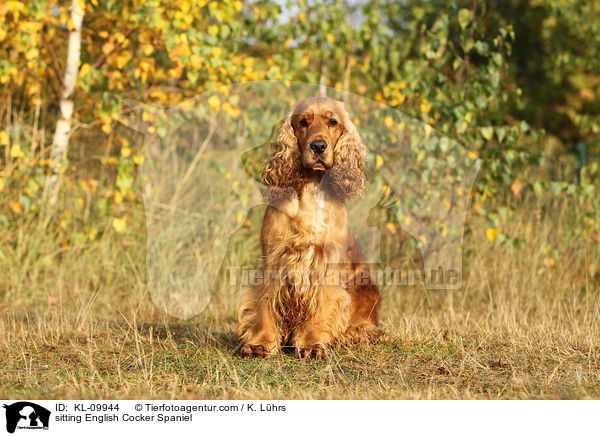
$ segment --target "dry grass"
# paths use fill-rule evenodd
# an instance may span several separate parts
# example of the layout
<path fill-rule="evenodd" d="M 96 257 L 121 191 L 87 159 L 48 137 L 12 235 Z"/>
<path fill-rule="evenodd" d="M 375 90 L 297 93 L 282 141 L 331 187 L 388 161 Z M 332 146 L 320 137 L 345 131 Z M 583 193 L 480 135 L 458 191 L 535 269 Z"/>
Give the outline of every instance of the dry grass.
<path fill-rule="evenodd" d="M 58 234 L 47 233 L 39 222 L 22 223 L 18 236 L 4 228 L 0 234 L 1 302 L 0 329 L 0 396 L 15 398 L 238 398 L 323 399 L 411 398 L 415 399 L 600 398 L 600 327 L 599 283 L 595 272 L 600 262 L 597 244 L 577 233 L 569 200 L 541 204 L 529 199 L 527 208 L 502 222 L 502 232 L 522 239 L 525 247 L 513 249 L 487 242 L 483 222 L 472 213 L 466 243 L 464 287 L 458 291 L 430 291 L 410 287 L 384 290 L 384 328 L 397 339 L 392 345 L 368 344 L 335 349 L 325 361 L 301 361 L 286 355 L 269 360 L 242 359 L 238 354 L 231 300 L 209 314 L 186 322 L 167 317 L 154 307 L 146 291 L 144 277 L 144 237 L 134 229 L 121 238 L 107 230 L 100 239 L 81 247 L 58 249 Z M 59 304 L 48 304 L 48 296 L 56 296 Z M 545 265 L 544 258 L 553 258 L 556 266 Z"/>

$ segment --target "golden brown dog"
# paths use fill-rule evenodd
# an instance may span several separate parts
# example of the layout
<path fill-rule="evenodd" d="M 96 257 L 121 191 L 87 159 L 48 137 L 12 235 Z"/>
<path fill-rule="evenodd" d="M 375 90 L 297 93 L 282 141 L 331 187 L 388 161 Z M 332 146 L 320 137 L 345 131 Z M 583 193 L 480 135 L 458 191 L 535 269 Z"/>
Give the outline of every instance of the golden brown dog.
<path fill-rule="evenodd" d="M 239 312 L 238 334 L 242 342 L 242 355 L 268 357 L 279 351 L 282 346 L 293 346 L 300 357 L 322 358 L 328 347 L 340 341 L 354 341 L 378 336 L 379 292 L 369 275 L 350 229 L 345 201 L 362 194 L 367 189 L 364 164 L 365 148 L 341 101 L 318 97 L 298 102 L 280 129 L 276 141 L 271 144 L 269 157 L 262 175 L 265 196 L 269 204 L 264 217 L 261 236 L 264 266 L 259 283 L 247 290 L 243 296 Z"/>

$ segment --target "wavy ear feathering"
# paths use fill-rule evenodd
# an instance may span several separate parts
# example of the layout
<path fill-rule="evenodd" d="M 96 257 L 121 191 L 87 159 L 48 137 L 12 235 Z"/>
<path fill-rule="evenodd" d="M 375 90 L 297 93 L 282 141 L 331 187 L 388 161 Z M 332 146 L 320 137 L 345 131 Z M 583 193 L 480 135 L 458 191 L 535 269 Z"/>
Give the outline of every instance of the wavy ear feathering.
<path fill-rule="evenodd" d="M 363 196 L 366 190 L 365 156 L 366 149 L 362 142 L 356 126 L 352 122 L 347 112 L 343 109 L 343 118 L 342 123 L 344 130 L 342 135 L 335 146 L 335 151 L 334 166 L 326 173 L 324 182 L 332 194 L 343 201 L 358 197 Z"/>
<path fill-rule="evenodd" d="M 263 192 L 269 204 L 276 207 L 293 198 L 298 195 L 297 191 L 299 187 L 301 174 L 301 154 L 291 122 L 292 117 L 292 113 L 290 113 L 280 128 L 276 141 L 270 144 L 269 156 L 262 174 Z"/>

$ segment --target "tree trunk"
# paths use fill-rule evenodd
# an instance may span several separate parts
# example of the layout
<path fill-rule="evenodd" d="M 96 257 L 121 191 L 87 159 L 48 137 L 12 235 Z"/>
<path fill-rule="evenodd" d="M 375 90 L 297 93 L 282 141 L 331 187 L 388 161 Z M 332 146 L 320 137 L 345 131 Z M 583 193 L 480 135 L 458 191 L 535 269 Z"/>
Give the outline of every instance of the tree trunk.
<path fill-rule="evenodd" d="M 50 200 L 52 204 L 56 203 L 59 189 L 58 176 L 62 171 L 63 163 L 67 156 L 69 138 L 71 133 L 73 106 L 73 94 L 79 70 L 81 39 L 81 31 L 84 12 L 82 8 L 83 0 L 72 0 L 71 5 L 71 19 L 73 27 L 69 33 L 69 37 L 67 59 L 63 84 L 63 90 L 60 100 L 60 115 L 57 122 L 53 142 L 52 158 L 57 165 L 56 170 L 56 174 L 51 177 L 50 182 Z"/>

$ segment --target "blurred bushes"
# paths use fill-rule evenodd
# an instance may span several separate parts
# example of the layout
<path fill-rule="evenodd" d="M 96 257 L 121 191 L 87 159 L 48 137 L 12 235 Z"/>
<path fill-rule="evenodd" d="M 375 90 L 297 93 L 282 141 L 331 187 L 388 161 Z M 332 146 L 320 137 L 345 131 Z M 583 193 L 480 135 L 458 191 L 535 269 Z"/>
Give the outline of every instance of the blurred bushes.
<path fill-rule="evenodd" d="M 170 107 L 202 92 L 238 82 L 274 79 L 318 83 L 322 78 L 328 86 L 349 90 L 402 110 L 472 149 L 485 161 L 473 195 L 476 212 L 487 218 L 489 241 L 518 244 L 518 235 L 504 235 L 499 227 L 504 213 L 494 198 L 514 209 L 524 197 L 543 199 L 568 195 L 580 220 L 583 235 L 598 232 L 598 157 L 600 73 L 600 16 L 598 2 L 570 0 L 490 0 L 460 1 L 451 5 L 442 1 L 274 1 L 138 0 L 114 1 L 90 0 L 85 2 L 80 69 L 75 98 L 74 130 L 69 147 L 69 165 L 61 166 L 64 197 L 49 223 L 64 232 L 65 245 L 94 239 L 104 231 L 126 232 L 128 225 L 142 222 L 134 213 L 141 201 L 137 169 L 142 160 L 139 140 L 118 134 L 118 117 L 127 111 L 124 99 L 138 100 L 153 106 Z M 50 0 L 9 1 L 0 4 L 0 190 L 1 194 L 0 225 L 9 228 L 44 208 L 48 181 L 58 163 L 51 161 L 49 150 L 56 120 L 70 24 L 67 2 Z M 576 186 L 574 145 L 578 140 L 588 142 L 588 162 L 581 185 Z M 234 100 L 219 108 L 233 116 L 241 116 Z"/>

